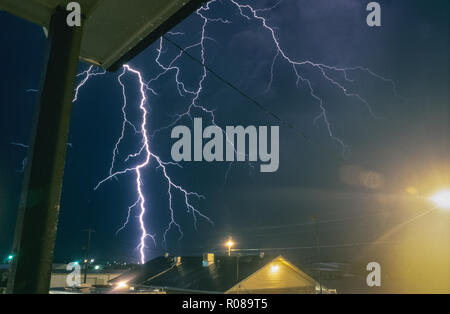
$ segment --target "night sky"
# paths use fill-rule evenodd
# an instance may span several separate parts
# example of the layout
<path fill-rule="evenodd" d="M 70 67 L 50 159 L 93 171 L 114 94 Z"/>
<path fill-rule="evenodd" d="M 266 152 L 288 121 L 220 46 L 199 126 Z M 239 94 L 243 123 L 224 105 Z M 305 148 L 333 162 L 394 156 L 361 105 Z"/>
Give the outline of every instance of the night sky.
<path fill-rule="evenodd" d="M 395 81 L 397 94 L 390 83 L 361 71 L 349 71 L 351 82 L 346 82 L 342 74 L 329 72 L 334 78 L 367 100 L 377 118 L 372 116 L 365 105 L 355 97 L 348 97 L 324 78 L 318 70 L 307 66 L 299 68 L 323 99 L 334 134 L 349 147 L 343 152 L 341 145 L 330 137 L 323 120 L 313 121 L 321 109 L 304 84 L 296 85 L 296 77 L 291 66 L 280 58 L 276 60 L 272 88 L 265 92 L 270 79 L 270 68 L 276 49 L 268 31 L 257 21 L 244 19 L 229 1 L 212 4 L 208 17 L 228 19 L 231 23 L 211 23 L 207 26 L 206 59 L 208 66 L 305 134 L 307 141 L 289 127 L 280 125 L 280 167 L 276 173 L 259 173 L 259 164 L 238 163 L 232 166 L 226 180 L 227 162 L 185 162 L 181 168 L 169 167 L 170 176 L 180 185 L 205 196 L 204 200 L 194 201 L 195 207 L 214 221 L 214 226 L 199 217 L 197 232 L 179 193 L 174 193 L 175 217 L 183 228 L 184 238 L 177 243 L 178 234 L 173 228 L 164 247 L 162 235 L 169 221 L 167 185 L 153 164 L 142 172 L 148 211 L 145 220 L 150 233 L 156 235 L 157 247 L 148 240 L 147 259 L 164 254 L 199 254 L 223 249 L 223 242 L 231 235 L 240 249 L 309 247 L 316 245 L 313 216 L 317 217 L 319 239 L 325 259 L 333 260 L 353 258 L 362 247 L 350 251 L 338 249 L 341 245 L 373 242 L 398 223 L 408 219 L 430 206 L 424 198 L 430 193 L 449 184 L 449 21 L 450 3 L 446 0 L 380 1 L 382 8 L 382 27 L 369 28 L 366 23 L 366 0 L 285 0 L 272 10 L 262 13 L 275 30 L 283 50 L 295 60 L 308 60 L 338 67 L 364 66 L 384 77 Z M 64 261 L 81 257 L 86 236 L 82 229 L 93 228 L 92 257 L 103 260 L 116 259 L 135 262 L 139 259 L 137 211 L 132 211 L 129 225 L 116 236 L 116 231 L 126 218 L 128 207 L 136 201 L 135 178 L 131 174 L 107 182 L 94 192 L 95 185 L 108 175 L 114 144 L 121 131 L 122 90 L 117 80 L 120 71 L 93 78 L 81 88 L 78 101 L 74 103 L 59 220 L 55 260 Z M 21 169 L 27 150 L 11 143 L 28 144 L 34 111 L 37 105 L 37 93 L 28 89 L 38 89 L 43 65 L 46 39 L 40 27 L 0 11 L 0 59 L 2 63 L 0 75 L 0 256 L 6 256 L 11 249 L 22 178 Z M 279 123 L 215 77 L 209 74 L 198 104 L 215 110 L 216 121 L 220 126 L 251 125 L 273 126 Z M 192 96 L 179 97 L 172 71 L 151 86 L 159 95 L 149 94 L 149 133 L 171 123 L 176 115 L 184 111 L 192 100 Z M 166 35 L 184 47 L 199 41 L 202 21 L 195 13 L 171 31 L 185 35 Z M 149 80 L 162 70 L 154 62 L 160 42 L 156 42 L 129 63 Z M 203 68 L 184 55 L 179 61 L 181 79 L 192 89 L 196 88 Z M 173 143 L 168 129 L 151 137 L 151 149 L 167 162 L 171 160 L 170 151 Z M 138 84 L 135 76 L 128 74 L 124 77 L 131 119 L 138 123 Z M 120 150 L 122 158 L 138 149 L 138 138 L 129 132 Z M 180 51 L 166 41 L 162 41 L 165 49 L 160 61 L 166 64 Z M 210 124 L 209 116 L 193 109 L 193 117 L 203 117 L 204 126 Z M 256 8 L 271 7 L 276 1 L 257 1 Z M 308 259 L 315 252 L 305 249 L 294 251 Z M 192 126 L 192 121 L 186 117 L 177 124 Z M 449 222 L 449 213 L 432 219 Z M 86 70 L 90 65 L 80 63 L 79 72 Z M 200 49 L 192 49 L 191 53 L 199 58 Z"/>

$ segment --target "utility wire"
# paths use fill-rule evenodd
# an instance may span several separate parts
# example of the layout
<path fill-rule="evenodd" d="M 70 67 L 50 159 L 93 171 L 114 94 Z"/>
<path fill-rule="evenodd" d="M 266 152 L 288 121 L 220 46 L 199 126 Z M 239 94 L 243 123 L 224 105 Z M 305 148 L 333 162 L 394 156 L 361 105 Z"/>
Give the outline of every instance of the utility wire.
<path fill-rule="evenodd" d="M 178 49 L 195 62 L 203 67 L 215 77 L 247 99 L 255 105 L 261 110 L 265 113 L 273 118 L 282 124 L 283 124 L 295 131 L 301 137 L 308 142 L 310 142 L 309 138 L 305 133 L 298 129 L 288 121 L 284 120 L 278 115 L 260 103 L 252 97 L 232 83 L 216 72 L 207 65 L 187 51 L 177 43 L 164 35 L 162 37 Z"/>
<path fill-rule="evenodd" d="M 255 227 L 250 227 L 242 229 L 247 231 L 251 230 L 256 231 L 262 230 L 260 231 L 265 231 L 281 229 L 298 227 L 303 226 L 312 226 L 316 224 L 315 222 L 301 222 L 297 223 L 294 223 L 282 225 L 263 226 Z M 360 220 L 371 217 L 381 216 L 385 213 L 381 212 L 382 213 L 375 213 L 363 215 L 347 216 L 347 217 L 317 221 L 317 224 L 327 224 L 338 223 L 355 220 Z"/>
<path fill-rule="evenodd" d="M 392 244 L 396 242 L 378 241 L 377 240 L 371 242 L 351 243 L 334 245 L 310 246 L 299 246 L 291 247 L 269 248 L 250 248 L 236 249 L 232 249 L 232 251 L 275 251 L 298 250 L 313 249 L 317 249 L 318 247 L 322 249 L 339 248 L 355 247 L 360 246 L 380 245 L 385 244 Z"/>

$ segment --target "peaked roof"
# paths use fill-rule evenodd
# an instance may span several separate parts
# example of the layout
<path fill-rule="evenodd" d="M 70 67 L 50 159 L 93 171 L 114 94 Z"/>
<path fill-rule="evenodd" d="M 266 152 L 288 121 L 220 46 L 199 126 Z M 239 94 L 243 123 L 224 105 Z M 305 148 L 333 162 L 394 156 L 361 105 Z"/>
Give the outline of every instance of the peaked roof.
<path fill-rule="evenodd" d="M 243 280 L 247 278 L 274 260 L 280 257 L 270 256 L 214 256 L 214 263 L 204 267 L 202 263 L 203 257 L 180 257 L 180 263 L 176 265 L 173 257 L 158 257 L 148 262 L 139 269 L 135 269 L 120 276 L 111 281 L 112 283 L 125 281 L 132 285 L 154 287 L 176 290 L 185 290 L 203 292 L 215 292 L 222 293 L 227 291 Z M 296 268 L 301 274 L 305 274 Z"/>

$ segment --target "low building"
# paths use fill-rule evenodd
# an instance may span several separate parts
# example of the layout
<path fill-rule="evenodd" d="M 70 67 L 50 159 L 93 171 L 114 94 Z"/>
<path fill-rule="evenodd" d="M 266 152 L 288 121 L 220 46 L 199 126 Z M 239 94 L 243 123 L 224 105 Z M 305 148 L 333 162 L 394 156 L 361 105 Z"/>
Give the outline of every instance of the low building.
<path fill-rule="evenodd" d="M 106 267 L 98 270 L 94 269 L 90 269 L 87 273 L 86 280 L 86 286 L 109 286 L 108 282 L 124 273 L 129 270 L 129 268 L 125 269 L 124 268 Z M 60 288 L 68 288 L 69 286 L 67 280 L 68 276 L 73 272 L 66 270 L 67 264 L 54 264 L 52 268 L 50 287 L 51 289 Z M 8 279 L 10 264 L 0 265 L 0 294 L 5 292 Z M 80 272 L 80 283 L 83 284 L 84 282 L 84 274 L 82 268 Z"/>
<path fill-rule="evenodd" d="M 279 294 L 285 293 L 294 294 L 316 294 L 320 289 L 319 283 L 282 256 L 214 256 L 214 254 L 206 254 L 202 257 L 170 257 L 166 256 L 153 259 L 138 269 L 127 272 L 109 282 L 118 289 L 126 290 L 130 289 L 136 292 L 183 293 L 266 294 L 264 293 Z M 322 291 L 327 292 L 326 288 L 322 286 Z"/>
<path fill-rule="evenodd" d="M 110 270 L 88 271 L 86 278 L 86 284 L 90 286 L 107 286 L 109 281 L 119 276 L 123 273 L 123 270 L 115 269 L 108 269 Z M 53 269 L 51 276 L 50 289 L 59 288 L 65 288 L 69 287 L 67 279 L 70 274 L 70 272 L 64 269 Z M 84 283 L 84 274 L 85 273 L 81 272 L 80 277 L 81 283 Z"/>

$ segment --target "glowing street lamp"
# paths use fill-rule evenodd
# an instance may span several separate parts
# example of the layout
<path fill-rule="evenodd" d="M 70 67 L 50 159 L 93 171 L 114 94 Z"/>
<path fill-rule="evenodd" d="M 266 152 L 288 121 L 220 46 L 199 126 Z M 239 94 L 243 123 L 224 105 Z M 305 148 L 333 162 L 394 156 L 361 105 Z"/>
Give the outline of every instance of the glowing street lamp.
<path fill-rule="evenodd" d="M 231 249 L 234 244 L 231 238 L 231 236 L 228 241 L 227 241 L 225 245 L 228 247 L 228 256 L 231 256 Z"/>
<path fill-rule="evenodd" d="M 128 288 L 128 284 L 127 281 L 121 281 L 116 284 L 116 288 L 114 289 L 121 290 L 126 289 Z"/>
<path fill-rule="evenodd" d="M 275 265 L 272 265 L 270 269 L 271 271 L 271 273 L 278 273 L 279 269 L 280 269 L 279 265 L 273 264 Z"/>
<path fill-rule="evenodd" d="M 435 206 L 445 210 L 450 210 L 450 189 L 443 189 L 439 191 L 438 191 L 432 195 L 429 199 Z"/>

